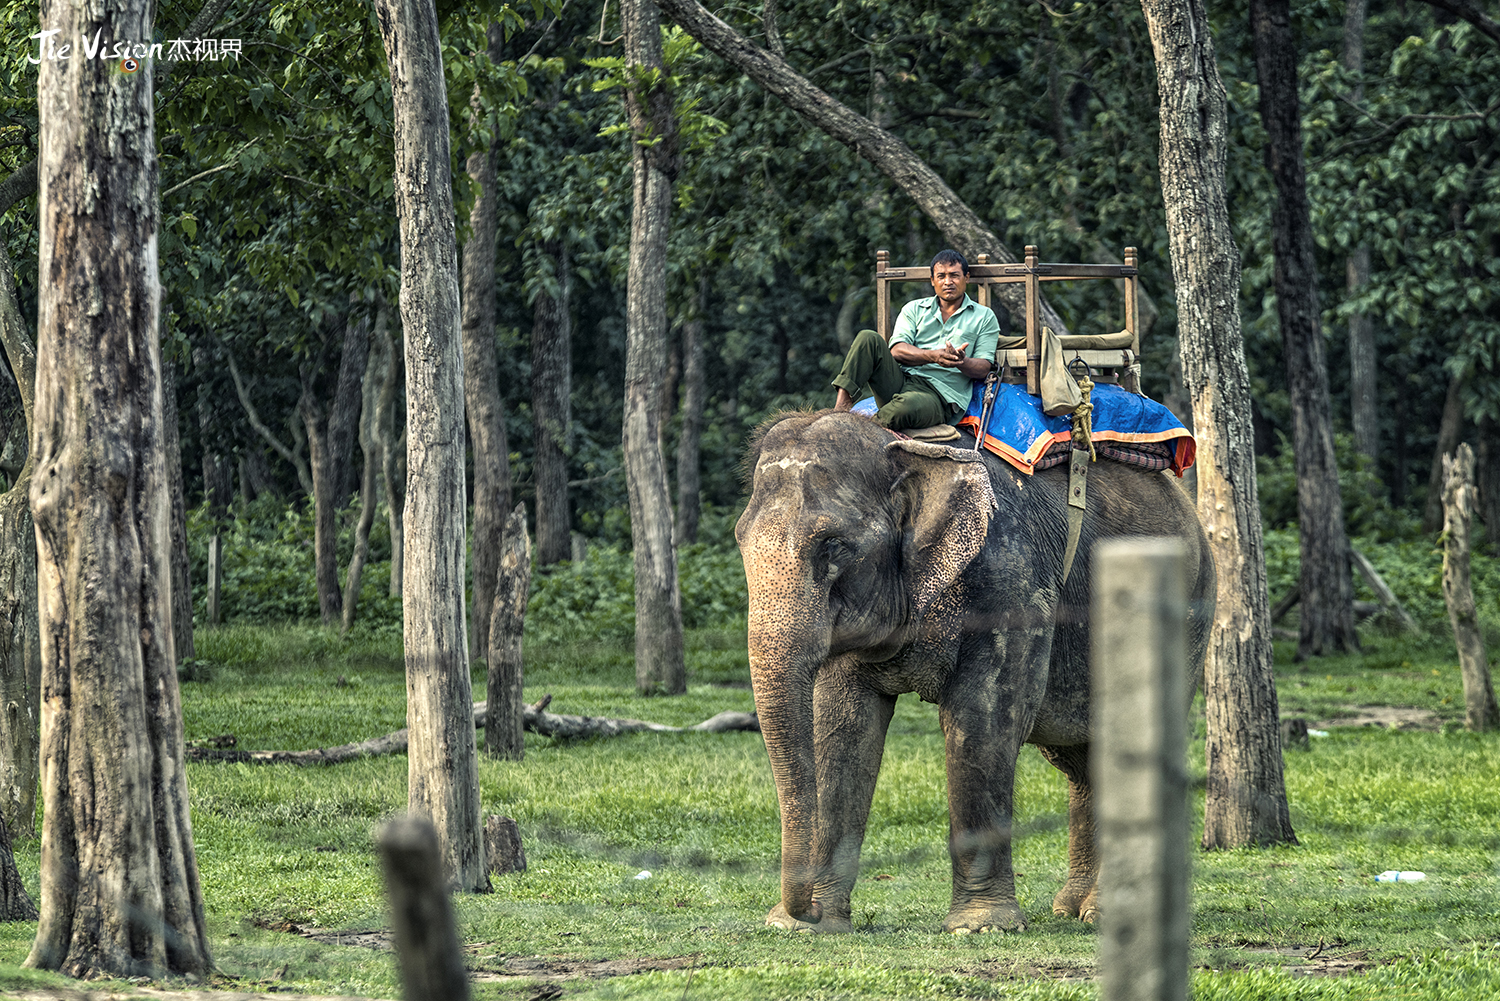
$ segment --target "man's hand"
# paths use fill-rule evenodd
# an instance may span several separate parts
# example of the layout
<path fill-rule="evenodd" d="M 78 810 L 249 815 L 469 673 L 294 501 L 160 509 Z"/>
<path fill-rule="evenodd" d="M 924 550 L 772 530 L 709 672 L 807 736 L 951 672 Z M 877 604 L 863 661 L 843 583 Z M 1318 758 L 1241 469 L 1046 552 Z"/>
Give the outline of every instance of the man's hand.
<path fill-rule="evenodd" d="M 941 348 L 932 352 L 933 356 L 932 361 L 945 367 L 956 368 L 960 367 L 967 357 L 966 352 L 969 344 L 965 343 L 957 347 L 950 344 L 945 343 Z"/>

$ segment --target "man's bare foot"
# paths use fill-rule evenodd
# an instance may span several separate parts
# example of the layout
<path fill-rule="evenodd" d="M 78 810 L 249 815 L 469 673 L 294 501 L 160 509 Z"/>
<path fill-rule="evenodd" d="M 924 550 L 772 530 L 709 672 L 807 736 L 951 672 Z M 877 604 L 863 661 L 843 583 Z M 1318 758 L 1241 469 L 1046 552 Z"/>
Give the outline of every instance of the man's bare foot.
<path fill-rule="evenodd" d="M 835 411 L 851 411 L 854 402 L 852 397 L 846 389 L 839 387 L 834 408 Z"/>

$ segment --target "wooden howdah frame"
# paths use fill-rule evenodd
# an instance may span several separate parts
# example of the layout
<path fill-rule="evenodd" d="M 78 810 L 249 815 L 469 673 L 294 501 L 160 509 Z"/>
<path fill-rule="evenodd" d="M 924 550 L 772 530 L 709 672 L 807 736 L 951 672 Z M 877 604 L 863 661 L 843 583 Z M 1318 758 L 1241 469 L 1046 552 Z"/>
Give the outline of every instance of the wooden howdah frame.
<path fill-rule="evenodd" d="M 1025 348 L 1001 350 L 994 362 L 1018 372 L 1024 369 L 1027 391 L 1036 396 L 1040 391 L 1041 326 L 1038 317 L 1043 282 L 1108 279 L 1122 282 L 1125 312 L 1124 330 L 1104 335 L 1075 334 L 1059 336 L 1067 362 L 1080 357 L 1096 374 L 1096 381 L 1117 381 L 1119 374 L 1139 359 L 1138 290 L 1137 248 L 1126 247 L 1122 265 L 1040 263 L 1036 245 L 1026 245 L 1024 264 L 995 264 L 983 253 L 970 266 L 969 281 L 981 306 L 990 307 L 992 286 L 1025 283 Z M 875 280 L 877 329 L 888 342 L 895 326 L 890 303 L 890 285 L 899 282 L 923 282 L 930 286 L 931 270 L 929 266 L 890 268 L 888 250 L 878 250 L 876 256 Z"/>

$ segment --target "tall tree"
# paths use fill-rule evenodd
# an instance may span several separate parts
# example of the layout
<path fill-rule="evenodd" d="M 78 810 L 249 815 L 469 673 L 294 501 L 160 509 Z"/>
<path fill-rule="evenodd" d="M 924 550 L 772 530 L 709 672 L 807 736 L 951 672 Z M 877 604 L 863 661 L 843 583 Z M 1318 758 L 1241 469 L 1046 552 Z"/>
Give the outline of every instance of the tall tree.
<path fill-rule="evenodd" d="M 361 398 L 358 429 L 358 438 L 363 459 L 360 493 L 360 517 L 355 529 L 353 545 L 345 582 L 342 603 L 342 634 L 347 634 L 354 623 L 362 581 L 362 576 L 369 549 L 369 536 L 375 517 L 379 494 L 380 450 L 375 428 L 375 414 L 382 376 L 386 367 L 390 364 L 387 327 L 388 314 L 383 301 L 377 307 L 373 330 L 368 341 L 364 374 L 360 381 Z"/>
<path fill-rule="evenodd" d="M 677 457 L 678 497 L 678 545 L 688 545 L 697 542 L 701 510 L 701 473 L 700 450 L 706 392 L 704 326 L 708 292 L 708 277 L 700 274 L 693 312 L 682 325 L 683 389 L 681 409 L 682 418 Z M 766 21 L 768 34 L 774 34 L 774 3 L 766 5 Z"/>
<path fill-rule="evenodd" d="M 446 91 L 436 10 L 432 0 L 377 0 L 376 11 L 389 64 L 394 114 L 395 186 L 402 252 L 400 304 L 406 352 L 408 485 L 404 523 L 409 529 L 403 574 L 403 617 L 409 728 L 409 811 L 431 818 L 438 832 L 448 880 L 461 891 L 489 890 L 483 850 L 465 613 L 465 518 L 464 379 L 459 304 L 459 286 Z"/>
<path fill-rule="evenodd" d="M 479 125 L 483 122 L 482 86 L 476 82 L 469 102 L 474 125 L 470 133 L 473 146 L 465 165 L 476 191 L 470 214 L 471 235 L 463 249 L 462 319 L 465 405 L 474 460 L 473 593 L 471 649 L 476 657 L 488 656 L 490 622 L 511 495 L 509 451 L 495 342 L 495 250 L 498 195 L 496 176 L 498 153 L 495 140 L 484 141 Z M 503 32 L 500 24 L 492 21 L 486 28 L 487 57 L 496 64 L 503 56 Z"/>
<path fill-rule="evenodd" d="M 1204 0 L 1142 0 L 1156 62 L 1161 118 L 1160 169 L 1176 292 L 1183 379 L 1190 396 L 1198 447 L 1198 510 L 1214 555 L 1218 581 L 1217 607 L 1205 669 L 1207 789 L 1203 842 L 1205 849 L 1295 841 L 1285 792 L 1279 736 L 1279 710 L 1272 669 L 1271 628 L 1250 416 L 1250 389 L 1238 308 L 1240 266 L 1227 211 L 1225 168 L 1227 133 L 1226 99 Z"/>
<path fill-rule="evenodd" d="M 568 458 L 571 442 L 572 267 L 568 247 L 560 241 L 548 248 L 548 255 L 555 263 L 555 293 L 546 282 L 537 292 L 531 343 L 531 391 L 534 433 L 534 468 L 536 525 L 536 562 L 539 567 L 554 564 L 571 557 L 571 517 L 568 488 Z"/>
<path fill-rule="evenodd" d="M 151 63 L 125 75 L 111 61 L 77 59 L 42 62 L 38 80 L 40 120 L 40 291 L 32 507 L 37 539 L 43 689 L 47 691 L 41 722 L 44 799 L 40 924 L 27 964 L 76 976 L 205 973 L 211 966 L 188 807 L 181 714 L 172 638 L 167 475 L 164 465 L 159 351 L 158 208 Z M 68 38 L 151 38 L 153 4 L 144 0 L 106 0 L 93 4 L 47 3 L 42 21 Z"/>
<path fill-rule="evenodd" d="M 1462 439 L 1464 431 L 1464 389 L 1469 377 L 1466 370 L 1450 376 L 1431 462 L 1422 526 L 1424 533 L 1436 533 L 1442 528 L 1444 516 L 1443 501 L 1444 474 L 1443 465 L 1446 458 L 1452 455 Z"/>
<path fill-rule="evenodd" d="M 1374 465 L 1379 456 L 1378 371 L 1372 317 L 1362 309 L 1351 314 L 1348 321 L 1348 347 L 1350 362 L 1350 391 L 1351 421 L 1357 449 Z M 1367 0 L 1346 0 L 1342 64 L 1355 83 L 1349 98 L 1357 104 L 1363 101 L 1363 88 L 1360 78 L 1363 72 L 1364 40 Z M 1346 262 L 1346 287 L 1349 297 L 1357 296 L 1369 282 L 1371 262 L 1369 245 L 1362 243 L 1353 250 Z"/>
<path fill-rule="evenodd" d="M 667 322 L 666 299 L 667 245 L 673 182 L 680 166 L 673 98 L 664 66 L 658 12 L 650 0 L 621 0 L 626 71 L 631 81 L 625 92 L 630 123 L 634 183 L 627 293 L 627 349 L 623 451 L 629 492 L 635 575 L 636 623 L 636 678 L 639 691 L 681 694 L 687 688 L 671 499 L 659 436 L 659 403 L 666 362 Z"/>
<path fill-rule="evenodd" d="M 1266 159 L 1277 190 L 1272 216 L 1277 303 L 1293 422 L 1300 545 L 1300 624 L 1297 659 L 1359 649 L 1354 622 L 1350 556 L 1344 521 L 1332 430 L 1331 407 L 1317 283 L 1315 247 L 1306 182 L 1297 83 L 1297 48 L 1291 25 L 1290 0 L 1251 0 L 1250 13 L 1259 83 L 1260 113 L 1267 132 Z"/>

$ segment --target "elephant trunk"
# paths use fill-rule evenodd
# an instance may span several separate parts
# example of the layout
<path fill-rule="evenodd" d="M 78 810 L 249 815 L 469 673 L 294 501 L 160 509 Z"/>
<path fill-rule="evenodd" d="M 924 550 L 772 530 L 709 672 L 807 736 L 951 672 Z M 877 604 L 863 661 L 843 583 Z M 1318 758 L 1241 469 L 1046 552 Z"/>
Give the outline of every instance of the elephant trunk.
<path fill-rule="evenodd" d="M 818 669 L 829 655 L 829 627 L 826 605 L 799 603 L 795 610 L 785 605 L 773 610 L 752 599 L 749 624 L 749 654 L 756 706 L 775 781 L 781 814 L 782 850 L 782 903 L 789 917 L 812 923 L 820 921 L 822 911 L 813 896 L 817 874 L 812 848 L 818 820 L 818 795 L 814 749 L 813 683 Z"/>

